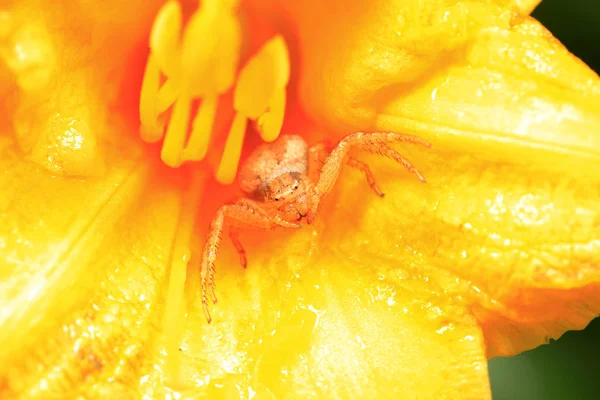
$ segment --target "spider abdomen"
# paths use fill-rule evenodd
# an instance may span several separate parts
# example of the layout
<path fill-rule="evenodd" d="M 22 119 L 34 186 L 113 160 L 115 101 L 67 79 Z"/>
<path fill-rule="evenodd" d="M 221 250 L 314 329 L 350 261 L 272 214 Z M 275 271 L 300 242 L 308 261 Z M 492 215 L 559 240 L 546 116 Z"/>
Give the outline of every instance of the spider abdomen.
<path fill-rule="evenodd" d="M 297 135 L 282 135 L 275 142 L 263 144 L 255 149 L 243 164 L 239 172 L 238 177 L 239 184 L 241 188 L 248 196 L 257 200 L 264 200 L 268 184 L 274 179 L 283 174 L 290 172 L 296 172 L 302 174 L 307 174 L 308 146 L 304 139 Z"/>

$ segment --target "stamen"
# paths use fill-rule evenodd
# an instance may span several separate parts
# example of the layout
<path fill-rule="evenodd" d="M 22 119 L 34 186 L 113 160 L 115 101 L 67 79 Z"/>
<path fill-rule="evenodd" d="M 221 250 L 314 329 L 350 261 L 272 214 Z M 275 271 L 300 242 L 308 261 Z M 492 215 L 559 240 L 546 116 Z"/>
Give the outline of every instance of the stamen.
<path fill-rule="evenodd" d="M 219 95 L 230 89 L 233 85 L 238 64 L 241 44 L 241 31 L 239 21 L 236 14 L 237 1 L 206 1 L 191 17 L 181 39 L 182 19 L 181 5 L 176 1 L 172 0 L 163 6 L 157 15 L 150 37 L 150 55 L 142 87 L 140 103 L 141 134 L 143 141 L 154 142 L 161 139 L 165 128 L 158 117 L 173 106 L 161 153 L 161 160 L 171 167 L 179 167 L 185 160 L 200 161 L 205 157 L 213 126 Z M 194 99 L 203 99 L 192 126 L 192 130 L 189 140 L 187 138 L 191 108 L 191 104 Z M 165 83 L 160 88 L 161 74 L 166 78 Z"/>
<path fill-rule="evenodd" d="M 163 134 L 163 128 L 160 124 L 158 118 L 158 114 L 155 98 L 153 94 L 157 92 L 159 88 L 160 78 L 160 71 L 153 55 L 150 55 L 145 71 L 141 90 L 140 101 L 140 118 L 141 124 L 140 133 L 143 140 L 150 143 L 156 142 L 162 138 Z"/>
<path fill-rule="evenodd" d="M 229 184 L 233 182 L 235 178 L 238 166 L 245 133 L 247 125 L 247 118 L 242 114 L 238 112 L 235 117 L 228 136 L 220 165 L 216 174 L 216 178 L 220 183 Z"/>
<path fill-rule="evenodd" d="M 186 138 L 185 133 L 186 132 L 190 115 L 190 110 L 191 106 L 189 98 L 184 97 L 182 92 L 179 98 L 175 103 L 165 137 L 161 153 L 161 158 L 165 164 L 172 167 L 176 167 L 180 166 L 182 162 L 181 153 Z"/>
<path fill-rule="evenodd" d="M 161 153 L 162 162 L 176 168 L 186 161 L 200 161 L 207 155 L 220 95 L 229 90 L 234 84 L 239 60 L 241 45 L 241 27 L 236 11 L 238 0 L 205 0 L 202 5 L 191 17 L 182 34 L 182 8 L 176 0 L 171 0 L 163 6 L 156 18 L 150 37 L 150 55 L 143 82 L 140 103 L 141 137 L 148 142 L 155 142 L 162 139 L 165 128 L 164 113 L 171 110 Z M 286 104 L 286 89 L 289 78 L 289 59 L 287 47 L 282 37 L 278 35 L 266 43 L 246 64 L 239 75 L 234 94 L 234 108 L 236 113 L 216 176 L 221 183 L 232 183 L 236 175 L 248 119 L 255 121 L 257 129 L 264 141 L 273 141 L 278 137 L 283 123 Z M 195 99 L 201 100 L 188 136 L 192 104 Z"/>
<path fill-rule="evenodd" d="M 162 113 L 166 111 L 169 107 L 173 105 L 176 100 L 177 96 L 176 88 L 174 87 L 172 78 L 165 82 L 158 92 L 158 96 L 157 109 L 158 113 Z"/>
<path fill-rule="evenodd" d="M 165 4 L 157 14 L 150 36 L 150 48 L 155 57 L 160 68 L 167 77 L 171 77 L 177 74 L 179 54 L 179 45 L 182 23 L 182 12 L 180 4 L 176 0 L 171 0 Z"/>
<path fill-rule="evenodd" d="M 140 97 L 140 113 L 141 127 L 140 132 L 143 140 L 151 143 L 159 141 L 163 136 L 164 126 L 159 120 L 159 115 L 171 106 L 175 99 L 174 88 L 169 80 L 160 89 L 161 72 L 168 77 L 174 76 L 177 65 L 182 16 L 181 7 L 177 1 L 172 0 L 166 3 L 157 14 L 150 36 L 150 47 L 151 51 L 144 75 Z"/>
<path fill-rule="evenodd" d="M 249 119 L 257 121 L 257 126 L 263 140 L 272 141 L 278 138 L 283 122 L 286 100 L 286 87 L 289 80 L 289 57 L 287 47 L 282 37 L 277 35 L 263 46 L 256 55 L 249 60 L 240 73 L 236 86 L 234 96 L 234 107 L 237 112 L 230 134 L 237 133 L 235 138 L 228 137 L 224 153 L 216 177 L 219 182 L 226 184 L 233 182 L 236 174 L 240 156 L 243 136 L 236 130 L 246 126 L 245 121 Z"/>
<path fill-rule="evenodd" d="M 283 120 L 283 114 L 285 106 L 285 91 L 289 78 L 289 59 L 287 47 L 282 37 L 278 35 L 265 44 L 253 58 L 249 60 L 241 72 L 236 87 L 234 101 L 234 108 L 245 115 L 248 119 L 257 120 L 264 116 L 264 121 L 261 125 L 268 129 L 259 131 L 264 140 L 271 141 L 277 139 Z"/>
<path fill-rule="evenodd" d="M 257 127 L 263 139 L 268 142 L 274 141 L 278 136 L 280 132 L 284 117 L 286 101 L 286 96 L 285 89 L 277 89 L 270 101 L 270 109 L 260 116 L 257 123 Z"/>
<path fill-rule="evenodd" d="M 183 153 L 183 159 L 191 161 L 199 161 L 203 159 L 207 153 L 210 134 L 212 130 L 217 107 L 217 96 L 209 96 L 204 99 L 193 122 L 191 135 L 187 145 Z"/>

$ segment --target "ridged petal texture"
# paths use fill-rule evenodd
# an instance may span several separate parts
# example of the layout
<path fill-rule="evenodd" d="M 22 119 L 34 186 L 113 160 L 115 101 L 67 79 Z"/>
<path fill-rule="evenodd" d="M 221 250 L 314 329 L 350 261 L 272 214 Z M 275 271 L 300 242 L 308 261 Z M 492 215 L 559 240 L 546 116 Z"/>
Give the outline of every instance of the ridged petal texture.
<path fill-rule="evenodd" d="M 304 2 L 302 7 L 290 2 L 288 6 L 298 22 L 303 71 L 300 88 L 303 104 L 313 118 L 333 130 L 390 130 L 417 134 L 432 142 L 434 151 L 412 157 L 426 167 L 427 188 L 402 188 L 386 199 L 386 210 L 381 209 L 380 235 L 371 238 L 369 249 L 411 248 L 429 266 L 471 283 L 473 292 L 460 295 L 483 328 L 488 357 L 513 354 L 537 346 L 549 337 L 557 337 L 567 328 L 582 328 L 599 312 L 600 250 L 600 81 L 597 75 L 569 52 L 538 23 L 507 1 L 365 1 L 348 7 L 345 2 Z M 408 254 L 396 260 L 415 261 Z M 388 200 L 397 204 L 387 208 Z"/>

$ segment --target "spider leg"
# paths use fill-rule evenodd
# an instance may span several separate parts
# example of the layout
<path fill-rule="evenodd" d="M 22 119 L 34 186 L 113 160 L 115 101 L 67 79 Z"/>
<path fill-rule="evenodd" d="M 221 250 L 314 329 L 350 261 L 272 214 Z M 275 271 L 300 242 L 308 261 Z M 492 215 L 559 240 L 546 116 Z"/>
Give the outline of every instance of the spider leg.
<path fill-rule="evenodd" d="M 340 170 L 347 154 L 352 147 L 362 148 L 368 150 L 378 149 L 388 149 L 387 144 L 391 142 L 402 142 L 419 144 L 428 147 L 432 146 L 429 143 L 418 137 L 390 132 L 375 132 L 371 133 L 357 132 L 349 135 L 342 139 L 333 150 L 325 162 L 322 168 L 317 185 L 318 190 L 321 195 L 329 193 L 332 189 L 339 175 Z M 416 171 L 408 161 L 401 157 L 396 159 L 393 153 L 386 150 L 381 150 L 381 154 L 389 157 L 403 164 L 412 172 Z M 392 152 L 399 154 L 395 150 Z M 416 175 L 421 178 L 420 174 Z"/>
<path fill-rule="evenodd" d="M 243 268 L 247 268 L 247 262 L 246 253 L 244 248 L 239 240 L 239 231 L 235 228 L 230 228 L 229 231 L 229 236 L 240 257 L 240 262 Z"/>
<path fill-rule="evenodd" d="M 368 165 L 361 161 L 352 157 L 349 157 L 346 163 L 351 167 L 358 169 L 363 172 L 372 190 L 380 197 L 384 197 L 384 193 L 380 189 L 377 184 L 373 175 Z"/>
<path fill-rule="evenodd" d="M 317 183 L 324 164 L 328 156 L 334 147 L 330 141 L 324 141 L 309 148 L 308 159 L 308 174 L 310 180 Z M 367 164 L 351 156 L 347 157 L 346 164 L 353 168 L 359 169 L 365 176 L 370 186 L 378 196 L 383 197 L 384 195 L 376 183 L 373 175 Z"/>
<path fill-rule="evenodd" d="M 330 152 L 332 151 L 333 147 L 332 143 L 329 141 L 323 141 L 310 147 L 308 151 L 308 168 L 307 174 L 309 178 L 313 183 L 317 183 L 323 166 Z"/>
<path fill-rule="evenodd" d="M 216 213 L 212 220 L 206 244 L 204 249 L 201 266 L 201 292 L 203 308 L 207 321 L 211 323 L 211 317 L 208 308 L 208 293 L 210 293 L 213 304 L 217 302 L 214 279 L 215 271 L 215 263 L 222 234 L 225 225 L 236 227 L 251 227 L 263 229 L 271 229 L 277 226 L 281 226 L 291 228 L 297 228 L 302 225 L 290 222 L 281 219 L 280 215 L 269 216 L 259 204 L 251 200 L 245 199 L 240 199 L 234 204 L 222 206 Z M 229 234 L 240 255 L 240 259 L 245 267 L 245 252 L 237 239 L 237 235 L 231 236 L 231 230 Z"/>
<path fill-rule="evenodd" d="M 401 164 L 410 172 L 417 176 L 417 177 L 422 183 L 426 183 L 425 179 L 417 169 L 405 158 L 401 155 L 398 151 L 386 144 L 378 144 L 380 145 L 369 146 L 364 149 L 370 152 L 376 153 L 389 158 Z"/>
<path fill-rule="evenodd" d="M 225 214 L 228 206 L 224 206 L 217 211 L 211 223 L 210 230 L 205 248 L 203 254 L 201 268 L 201 292 L 203 308 L 207 320 L 210 324 L 211 318 L 208 308 L 208 289 L 211 289 L 213 304 L 217 300 L 213 290 L 215 268 L 214 264 L 218 250 L 224 223 Z"/>

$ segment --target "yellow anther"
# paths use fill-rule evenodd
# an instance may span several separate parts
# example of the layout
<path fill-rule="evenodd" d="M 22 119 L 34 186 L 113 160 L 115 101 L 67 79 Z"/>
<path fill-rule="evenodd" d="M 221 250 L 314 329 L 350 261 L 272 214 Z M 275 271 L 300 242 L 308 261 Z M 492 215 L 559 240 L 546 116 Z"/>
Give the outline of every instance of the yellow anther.
<path fill-rule="evenodd" d="M 143 140 L 147 142 L 157 142 L 163 137 L 164 125 L 159 119 L 159 115 L 172 105 L 176 97 L 174 90 L 173 83 L 169 80 L 160 88 L 161 73 L 168 79 L 174 76 L 178 67 L 179 39 L 181 28 L 182 14 L 180 4 L 173 0 L 166 3 L 157 14 L 150 36 L 150 53 L 145 72 L 140 95 L 140 105 L 141 135 Z"/>
<path fill-rule="evenodd" d="M 237 17 L 229 7 L 217 7 L 209 2 L 192 16 L 185 30 L 182 47 L 181 57 L 182 61 L 182 78 L 187 84 L 185 89 L 195 96 L 202 97 L 210 93 L 223 93 L 233 85 L 239 61 L 239 56 L 241 44 L 241 28 Z"/>
<path fill-rule="evenodd" d="M 179 47 L 182 23 L 182 12 L 180 4 L 176 0 L 171 0 L 163 6 L 157 15 L 150 35 L 150 48 L 162 72 L 168 77 L 172 77 L 177 73 L 179 53 Z"/>
<path fill-rule="evenodd" d="M 192 131 L 186 148 L 183 152 L 183 160 L 197 161 L 203 159 L 206 154 L 216 112 L 218 95 L 227 91 L 233 85 L 238 64 L 241 44 L 241 33 L 238 18 L 232 13 L 233 9 L 237 4 L 233 2 L 221 2 L 209 1 L 190 19 L 184 36 L 182 50 L 182 79 L 186 84 L 184 89 L 190 91 L 191 96 L 203 99 L 195 119 L 192 125 Z"/>
<path fill-rule="evenodd" d="M 277 138 L 283 119 L 283 113 L 285 109 L 285 92 L 289 77 L 289 59 L 287 47 L 282 37 L 278 35 L 266 43 L 253 58 L 249 60 L 241 72 L 236 87 L 234 101 L 234 108 L 251 120 L 257 120 L 268 112 L 265 118 L 271 122 L 262 125 L 269 130 L 260 132 L 264 140 L 272 141 Z M 279 121 L 279 124 L 272 123 Z"/>
<path fill-rule="evenodd" d="M 241 42 L 241 28 L 236 12 L 237 0 L 207 0 L 191 17 L 181 38 L 181 7 L 177 1 L 172 0 L 163 6 L 156 18 L 150 38 L 151 51 L 142 88 L 140 102 L 141 136 L 146 141 L 156 141 L 161 139 L 165 127 L 159 119 L 161 113 L 173 106 L 161 153 L 162 160 L 169 166 L 177 167 L 187 160 L 197 161 L 203 159 L 207 151 L 215 116 L 219 96 L 231 88 L 233 84 L 239 61 Z M 202 100 L 192 125 L 190 137 L 188 141 L 189 122 L 191 111 L 191 102 L 195 99 Z M 166 78 L 166 82 L 160 88 L 161 74 Z"/>
<path fill-rule="evenodd" d="M 247 119 L 258 121 L 257 126 L 263 140 L 270 142 L 276 139 L 280 132 L 283 122 L 286 100 L 286 88 L 289 78 L 289 57 L 287 47 L 282 37 L 277 35 L 263 46 L 247 63 L 242 70 L 236 85 L 234 96 L 234 107 L 236 111 L 236 116 L 230 132 L 216 177 L 219 182 L 226 184 L 233 182 L 238 167 L 244 133 L 238 131 L 246 128 Z"/>
<path fill-rule="evenodd" d="M 270 104 L 269 109 L 258 118 L 257 128 L 261 134 L 261 137 L 268 142 L 274 141 L 279 135 L 283 122 L 286 103 L 286 94 L 285 89 L 279 89 L 274 92 L 270 100 Z"/>

